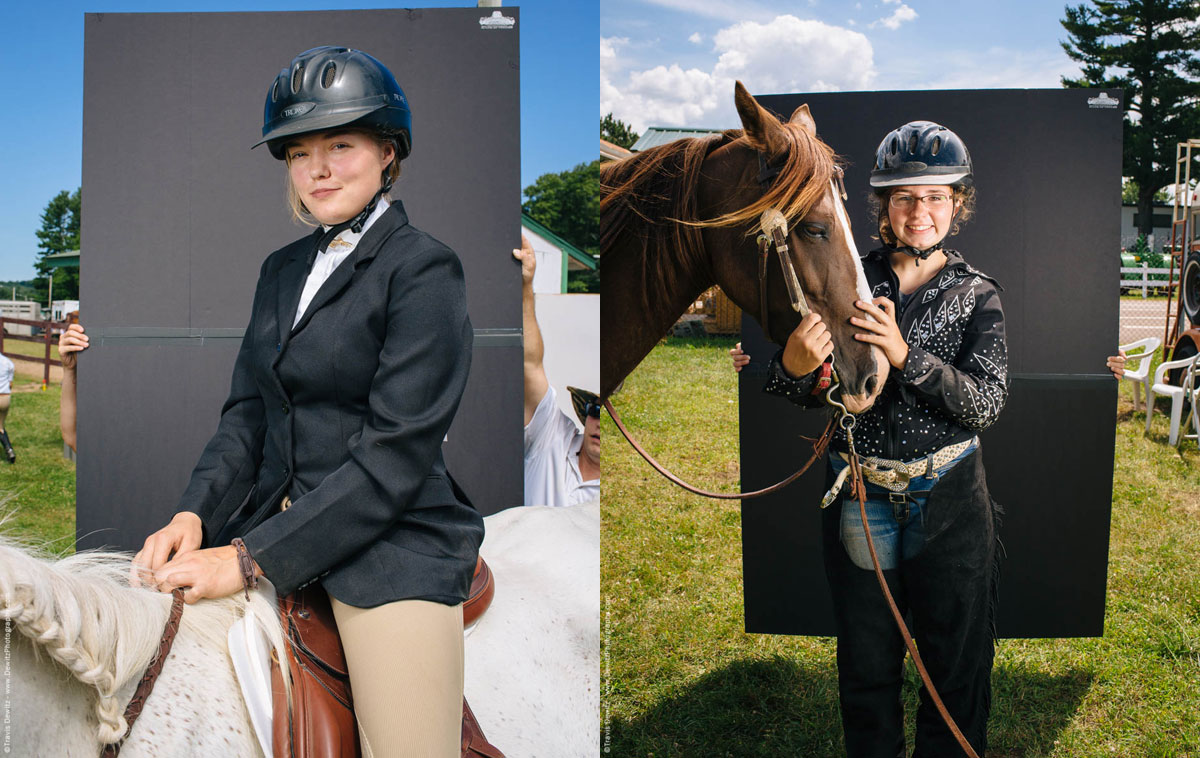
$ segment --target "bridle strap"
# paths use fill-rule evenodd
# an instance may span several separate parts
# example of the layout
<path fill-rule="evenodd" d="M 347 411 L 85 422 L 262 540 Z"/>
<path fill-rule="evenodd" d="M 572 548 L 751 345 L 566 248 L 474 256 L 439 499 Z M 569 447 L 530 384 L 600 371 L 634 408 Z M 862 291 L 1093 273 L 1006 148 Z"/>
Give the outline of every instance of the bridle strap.
<path fill-rule="evenodd" d="M 692 493 L 709 498 L 726 500 L 755 498 L 775 492 L 792 483 L 807 471 L 824 453 L 832 439 L 836 426 L 836 417 L 832 418 L 820 436 L 813 441 L 813 454 L 801 469 L 778 483 L 756 491 L 739 493 L 715 493 L 700 489 L 685 482 L 661 465 L 635 441 L 625 427 L 610 400 L 606 398 L 603 404 L 617 427 L 636 452 L 659 473 L 673 483 Z"/>
<path fill-rule="evenodd" d="M 758 270 L 760 305 L 760 322 L 764 334 L 769 335 L 768 316 L 769 312 L 767 298 L 767 275 L 771 243 L 766 235 L 760 234 L 757 239 L 759 251 L 759 263 Z"/>
<path fill-rule="evenodd" d="M 100 758 L 116 758 L 119 754 L 124 741 L 131 732 L 134 722 L 138 719 L 170 652 L 178 630 L 184 604 L 182 588 L 175 588 L 172 593 L 173 597 L 170 611 L 159 646 L 138 684 L 134 694 L 125 711 L 124 715 L 127 725 L 126 733 L 118 742 L 107 744 L 102 749 Z"/>

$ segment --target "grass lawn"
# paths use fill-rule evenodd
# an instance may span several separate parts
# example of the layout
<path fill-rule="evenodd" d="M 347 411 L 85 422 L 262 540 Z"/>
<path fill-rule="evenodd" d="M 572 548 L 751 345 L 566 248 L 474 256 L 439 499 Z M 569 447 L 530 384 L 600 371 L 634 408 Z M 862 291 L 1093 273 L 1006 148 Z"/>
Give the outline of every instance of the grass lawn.
<path fill-rule="evenodd" d="M 602 534 L 603 712 L 611 756 L 843 756 L 833 639 L 744 634 L 739 503 L 701 499 L 669 484 L 637 457 L 605 417 L 606 452 Z M 1179 453 L 1165 444 L 1167 423 L 1160 413 L 1149 437 L 1143 435 L 1145 415 L 1132 411 L 1127 385 L 1120 400 L 1105 636 L 1097 639 L 1002 640 L 997 648 L 989 756 L 1200 758 L 1200 453 L 1192 441 Z M 617 396 L 617 405 L 650 450 L 674 452 L 665 463 L 685 480 L 736 492 L 738 481 L 736 380 L 726 353 L 733 341 L 669 341 L 655 349 Z M 911 723 L 919 681 L 910 664 L 905 700 Z"/>
<path fill-rule="evenodd" d="M 23 540 L 45 545 L 52 553 L 70 553 L 74 551 L 75 527 L 75 463 L 62 457 L 63 445 L 59 425 L 60 385 L 52 383 L 45 391 L 40 390 L 41 383 L 19 375 L 15 380 L 10 409 L 5 425 L 17 455 L 15 466 L 0 458 L 0 491 L 4 498 L 3 511 L 11 515 L 5 524 L 5 530 Z"/>

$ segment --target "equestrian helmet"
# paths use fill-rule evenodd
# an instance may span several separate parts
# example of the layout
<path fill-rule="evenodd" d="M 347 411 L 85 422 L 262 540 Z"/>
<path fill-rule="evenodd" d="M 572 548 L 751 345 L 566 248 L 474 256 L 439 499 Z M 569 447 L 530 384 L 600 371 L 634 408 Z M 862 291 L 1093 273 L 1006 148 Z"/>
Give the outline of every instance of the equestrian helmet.
<path fill-rule="evenodd" d="M 890 132 L 877 147 L 875 164 L 870 177 L 870 185 L 877 190 L 904 185 L 943 185 L 966 188 L 972 185 L 972 163 L 964 141 L 951 130 L 931 121 L 912 121 Z"/>
<path fill-rule="evenodd" d="M 406 158 L 410 153 L 411 114 L 406 96 L 390 71 L 377 59 L 362 51 L 344 47 L 322 46 L 300 53 L 278 74 L 267 93 L 261 139 L 254 147 L 266 143 L 272 155 L 281 160 L 285 158 L 284 147 L 288 137 L 345 126 L 365 129 L 395 142 L 398 160 Z"/>

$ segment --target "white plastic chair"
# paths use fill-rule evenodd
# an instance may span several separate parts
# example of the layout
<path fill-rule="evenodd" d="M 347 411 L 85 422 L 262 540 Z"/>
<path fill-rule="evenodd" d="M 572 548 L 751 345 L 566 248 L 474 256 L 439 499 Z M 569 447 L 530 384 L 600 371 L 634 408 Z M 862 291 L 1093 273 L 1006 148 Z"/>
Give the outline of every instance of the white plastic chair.
<path fill-rule="evenodd" d="M 1185 392 L 1190 403 L 1190 408 L 1187 412 L 1187 418 L 1183 423 L 1183 429 L 1178 440 L 1180 444 L 1187 439 L 1192 439 L 1200 442 L 1200 357 L 1198 357 L 1191 370 L 1190 374 L 1185 380 Z M 1193 431 L 1189 432 L 1189 426 Z"/>
<path fill-rule="evenodd" d="M 1135 410 L 1141 410 L 1141 400 L 1150 397 L 1151 382 L 1149 373 L 1154 355 L 1161 344 L 1161 339 L 1150 337 L 1119 346 L 1119 349 L 1126 352 L 1126 367 L 1123 373 L 1123 379 L 1133 381 L 1133 401 Z M 1142 351 L 1135 354 L 1129 354 L 1138 350 Z"/>
<path fill-rule="evenodd" d="M 1179 429 L 1184 405 L 1193 387 L 1193 376 L 1196 362 L 1200 355 L 1160 364 L 1155 372 L 1154 379 L 1147 399 L 1146 432 L 1150 431 L 1153 414 L 1155 396 L 1171 397 L 1169 444 L 1174 446 L 1179 438 Z M 1177 368 L 1184 368 L 1181 377 L 1182 387 L 1167 383 L 1167 372 Z"/>

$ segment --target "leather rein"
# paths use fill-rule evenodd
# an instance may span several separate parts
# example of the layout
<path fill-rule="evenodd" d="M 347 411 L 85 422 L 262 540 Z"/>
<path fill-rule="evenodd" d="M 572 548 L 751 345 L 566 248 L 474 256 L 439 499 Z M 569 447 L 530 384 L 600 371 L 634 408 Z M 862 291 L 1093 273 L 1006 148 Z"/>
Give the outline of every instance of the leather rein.
<path fill-rule="evenodd" d="M 928 673 L 910 632 L 888 586 L 877 556 L 865 508 L 866 490 L 860 462 L 855 451 L 852 431 L 856 421 L 856 416 L 832 396 L 841 384 L 834 369 L 832 385 L 824 392 L 825 402 L 837 411 L 818 438 L 813 441 L 813 454 L 798 471 L 780 482 L 759 490 L 743 493 L 713 493 L 695 487 L 685 482 L 661 465 L 631 437 L 608 398 L 604 398 L 604 405 L 617 427 L 636 452 L 669 481 L 695 494 L 714 499 L 748 499 L 763 496 L 782 489 L 800 477 L 825 453 L 838 426 L 845 432 L 848 445 L 852 487 L 850 494 L 858 500 L 861 520 L 877 580 L 894 620 L 929 695 L 944 722 L 968 758 L 979 758 L 946 708 Z M 760 217 L 762 232 L 758 235 L 759 265 L 760 325 L 768 335 L 768 312 L 766 292 L 769 252 L 773 246 L 779 256 L 793 310 L 806 316 L 810 310 L 789 254 L 786 218 L 777 209 L 769 208 Z M 758 183 L 766 189 L 779 172 L 779 167 L 771 167 L 760 151 L 758 158 L 760 168 Z M 836 167 L 831 187 L 840 194 L 843 201 L 847 199 L 841 167 Z M 822 508 L 833 501 L 843 480 L 839 480 L 822 501 Z"/>
<path fill-rule="evenodd" d="M 175 588 L 172 593 L 172 604 L 160 643 L 137 686 L 136 690 L 124 713 L 127 729 L 124 736 L 117 742 L 104 745 L 100 754 L 101 758 L 117 758 L 125 740 L 131 732 L 134 723 L 141 714 L 146 700 L 150 694 L 170 652 L 178 630 L 184 604 L 182 588 Z"/>

